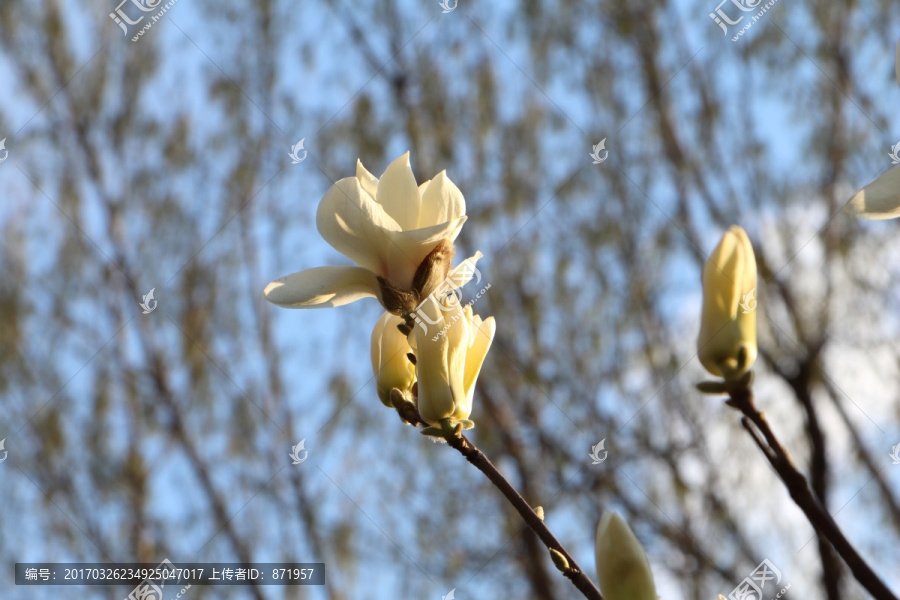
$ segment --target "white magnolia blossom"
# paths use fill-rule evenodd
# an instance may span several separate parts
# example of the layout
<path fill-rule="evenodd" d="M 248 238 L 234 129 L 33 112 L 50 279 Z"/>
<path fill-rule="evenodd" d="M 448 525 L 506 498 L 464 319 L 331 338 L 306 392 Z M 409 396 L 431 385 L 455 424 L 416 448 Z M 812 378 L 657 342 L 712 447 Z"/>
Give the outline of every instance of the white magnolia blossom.
<path fill-rule="evenodd" d="M 357 162 L 356 176 L 338 180 L 328 191 L 319 204 L 316 219 L 317 229 L 326 241 L 359 266 L 330 266 L 308 269 L 274 280 L 265 289 L 265 297 L 272 303 L 289 308 L 314 308 L 340 306 L 365 297 L 376 297 L 384 304 L 379 277 L 398 290 L 412 290 L 414 278 L 423 262 L 440 244 L 445 244 L 452 258 L 452 245 L 466 220 L 464 196 L 443 171 L 422 185 L 417 185 L 411 169 L 408 152 L 389 165 L 379 180 Z M 468 260 L 473 266 L 480 253 Z"/>
<path fill-rule="evenodd" d="M 377 321 L 372 333 L 371 346 L 371 357 L 373 372 L 375 376 L 378 395 L 382 403 L 389 407 L 393 406 L 390 397 L 390 392 L 393 387 L 403 391 L 411 391 L 416 379 L 414 366 L 407 356 L 412 350 L 405 336 L 397 327 L 405 321 L 402 317 L 384 312 L 381 318 Z"/>
<path fill-rule="evenodd" d="M 429 296 L 418 310 L 419 320 L 410 336 L 414 346 L 417 360 L 416 370 L 418 383 L 418 410 L 422 419 L 430 425 L 437 425 L 444 419 L 466 420 L 471 415 L 475 383 L 495 334 L 495 322 L 492 316 L 484 320 L 472 312 L 471 306 L 460 307 L 458 303 L 448 306 Z"/>
<path fill-rule="evenodd" d="M 872 220 L 882 220 L 900 217 L 900 167 L 895 167 L 885 173 L 870 184 L 855 194 L 851 200 L 850 207 L 859 217 Z"/>
<path fill-rule="evenodd" d="M 703 272 L 703 302 L 700 331 L 698 342 L 698 355 L 702 364 L 711 374 L 729 379 L 739 377 L 748 371 L 757 357 L 756 318 L 756 298 L 757 270 L 754 252 L 746 233 L 740 226 L 732 226 L 724 235 L 706 263 Z"/>
<path fill-rule="evenodd" d="M 657 600 L 655 585 L 648 558 L 643 547 L 624 520 L 617 513 L 606 511 L 602 516 L 597 529 L 595 543 L 595 555 L 598 583 L 605 600 Z"/>

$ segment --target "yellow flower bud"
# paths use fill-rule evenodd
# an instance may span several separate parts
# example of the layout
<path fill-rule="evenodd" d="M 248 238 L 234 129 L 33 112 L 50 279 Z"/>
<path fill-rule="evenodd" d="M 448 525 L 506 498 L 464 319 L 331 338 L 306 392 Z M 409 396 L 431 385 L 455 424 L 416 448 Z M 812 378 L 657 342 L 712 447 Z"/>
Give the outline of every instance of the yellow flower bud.
<path fill-rule="evenodd" d="M 724 235 L 705 265 L 703 272 L 703 303 L 698 344 L 698 355 L 703 366 L 712 374 L 729 380 L 738 378 L 750 369 L 757 356 L 756 323 L 756 293 L 757 271 L 754 253 L 748 237 L 740 226 L 732 226 Z"/>
<path fill-rule="evenodd" d="M 402 391 L 410 390 L 416 381 L 415 368 L 406 354 L 413 352 L 407 341 L 407 337 L 396 327 L 404 322 L 401 317 L 385 312 L 377 322 L 373 330 L 371 342 L 371 357 L 373 372 L 376 379 L 378 395 L 382 403 L 391 408 L 390 390 L 396 387 Z"/>
<path fill-rule="evenodd" d="M 422 419 L 431 425 L 438 425 L 442 419 L 466 420 L 471 414 L 475 383 L 495 334 L 495 323 L 492 316 L 484 320 L 472 313 L 471 306 L 448 306 L 437 301 L 433 296 L 429 296 L 417 311 L 418 322 L 414 329 L 417 362 L 418 394 L 418 408 Z"/>
<path fill-rule="evenodd" d="M 649 560 L 643 547 L 624 520 L 616 513 L 606 511 L 602 516 L 597 529 L 595 553 L 598 582 L 605 600 L 658 600 Z"/>

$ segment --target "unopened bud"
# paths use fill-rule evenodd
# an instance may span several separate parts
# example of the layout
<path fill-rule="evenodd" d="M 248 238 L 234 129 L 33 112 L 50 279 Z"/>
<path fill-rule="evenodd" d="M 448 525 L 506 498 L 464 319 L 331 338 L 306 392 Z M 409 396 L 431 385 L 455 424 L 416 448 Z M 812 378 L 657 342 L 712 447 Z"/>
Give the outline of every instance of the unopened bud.
<path fill-rule="evenodd" d="M 413 292 L 419 301 L 423 300 L 434 292 L 447 278 L 455 251 L 453 243 L 449 239 L 444 239 L 429 253 L 418 267 L 413 280 Z"/>
<path fill-rule="evenodd" d="M 552 548 L 550 550 L 551 556 L 555 566 L 563 573 L 567 573 L 570 569 L 570 566 L 565 556 L 560 552 Z"/>

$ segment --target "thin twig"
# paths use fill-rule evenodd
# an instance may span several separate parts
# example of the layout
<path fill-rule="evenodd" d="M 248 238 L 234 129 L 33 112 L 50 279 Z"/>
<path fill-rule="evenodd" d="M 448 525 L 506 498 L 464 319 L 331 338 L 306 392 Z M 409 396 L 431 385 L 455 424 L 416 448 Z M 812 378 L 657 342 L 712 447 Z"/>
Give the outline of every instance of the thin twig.
<path fill-rule="evenodd" d="M 449 445 L 458 451 L 494 484 L 513 506 L 531 530 L 535 532 L 548 550 L 554 550 L 563 556 L 568 564 L 563 573 L 588 600 L 603 600 L 603 596 L 597 587 L 578 565 L 574 559 L 552 533 L 543 521 L 516 489 L 499 471 L 481 450 L 459 432 L 444 437 Z M 397 408 L 403 420 L 413 425 L 427 425 L 419 416 L 414 406 L 405 405 Z"/>
<path fill-rule="evenodd" d="M 591 580 L 583 571 L 525 500 L 512 485 L 497 469 L 486 456 L 463 435 L 457 436 L 448 436 L 447 440 L 449 445 L 461 453 L 468 461 L 485 474 L 492 483 L 498 488 L 514 507 L 528 526 L 535 532 L 548 549 L 556 550 L 565 557 L 569 567 L 564 574 L 586 598 L 593 600 L 603 600 L 600 592 Z"/>
<path fill-rule="evenodd" d="M 853 547 L 832 517 L 814 495 L 805 476 L 797 469 L 787 451 L 782 445 L 772 430 L 765 417 L 754 405 L 752 390 L 745 388 L 730 392 L 731 400 L 729 404 L 744 413 L 741 423 L 757 444 L 787 488 L 792 499 L 804 513 L 814 529 L 828 540 L 850 569 L 857 581 L 877 600 L 899 600 Z"/>

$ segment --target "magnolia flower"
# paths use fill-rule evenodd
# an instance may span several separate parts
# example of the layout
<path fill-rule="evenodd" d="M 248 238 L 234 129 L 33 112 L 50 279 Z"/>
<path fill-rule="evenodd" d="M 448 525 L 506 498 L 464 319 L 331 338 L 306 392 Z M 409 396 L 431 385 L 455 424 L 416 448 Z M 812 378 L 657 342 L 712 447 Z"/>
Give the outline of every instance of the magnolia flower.
<path fill-rule="evenodd" d="M 745 374 L 751 367 L 757 356 L 756 325 L 756 293 L 757 271 L 754 253 L 748 237 L 740 226 L 732 226 L 724 235 L 705 265 L 703 272 L 703 303 L 698 348 L 700 362 L 711 374 L 729 379 L 735 379 Z"/>
<path fill-rule="evenodd" d="M 432 296 L 425 300 L 417 313 L 419 320 L 411 334 L 416 352 L 416 371 L 418 382 L 418 408 L 421 418 L 430 425 L 437 425 L 444 419 L 467 420 L 472 410 L 475 383 L 495 333 L 495 322 L 492 316 L 483 320 L 472 312 L 471 306 L 460 307 L 458 303 L 449 307 Z"/>
<path fill-rule="evenodd" d="M 376 178 L 357 161 L 356 176 L 338 180 L 328 191 L 319 204 L 316 219 L 317 229 L 326 241 L 359 266 L 329 266 L 309 269 L 274 280 L 265 289 L 266 300 L 287 308 L 314 308 L 339 306 L 370 296 L 378 298 L 389 311 L 399 315 L 412 309 L 453 271 L 449 270 L 453 252 L 453 243 L 466 219 L 464 196 L 443 172 L 418 187 L 411 169 L 408 152 L 389 165 L 380 179 Z M 480 253 L 468 260 L 478 261 Z"/>
<path fill-rule="evenodd" d="M 595 555 L 598 581 L 604 600 L 657 600 L 657 596 L 653 576 L 645 550 L 624 520 L 617 513 L 605 511 L 597 527 L 595 546 Z"/>
<path fill-rule="evenodd" d="M 895 167 L 885 173 L 853 196 L 850 203 L 851 209 L 860 217 L 872 220 L 890 219 L 900 217 L 900 167 Z"/>
<path fill-rule="evenodd" d="M 412 387 L 416 380 L 414 366 L 407 355 L 412 352 L 406 336 L 396 327 L 404 322 L 404 318 L 385 312 L 377 322 L 373 330 L 371 342 L 371 357 L 373 372 L 376 379 L 378 395 L 382 403 L 389 407 L 393 406 L 390 397 L 391 389 L 396 388 L 402 391 L 411 391 Z"/>

